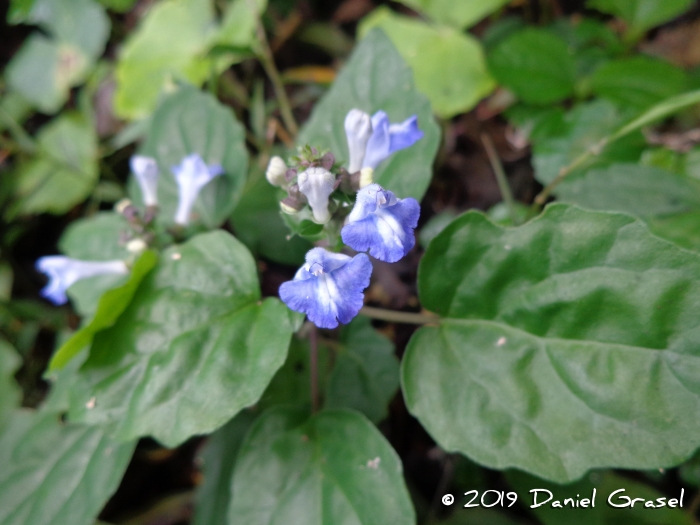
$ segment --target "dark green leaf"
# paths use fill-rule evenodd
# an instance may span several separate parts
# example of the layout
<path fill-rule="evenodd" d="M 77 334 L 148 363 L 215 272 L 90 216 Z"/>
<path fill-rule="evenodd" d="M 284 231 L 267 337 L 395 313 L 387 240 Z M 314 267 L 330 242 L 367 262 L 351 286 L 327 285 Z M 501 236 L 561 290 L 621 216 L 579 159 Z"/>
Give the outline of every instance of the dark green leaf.
<path fill-rule="evenodd" d="M 445 450 L 463 452 L 474 460 L 494 468 L 516 467 L 557 482 L 573 481 L 591 468 L 617 467 L 641 469 L 665 467 L 681 463 L 700 445 L 700 421 L 686 416 L 700 410 L 699 355 L 695 341 L 700 330 L 697 307 L 700 302 L 700 256 L 652 236 L 642 222 L 624 214 L 590 212 L 564 205 L 549 205 L 542 216 L 518 228 L 502 229 L 477 213 L 465 213 L 433 240 L 419 267 L 419 287 L 422 305 L 446 318 L 436 327 L 423 327 L 413 336 L 403 362 L 402 383 L 407 406 Z"/>
<path fill-rule="evenodd" d="M 335 408 L 351 408 L 364 414 L 367 418 L 376 423 L 385 418 L 387 414 L 387 407 L 399 386 L 399 363 L 394 354 L 394 346 L 391 341 L 377 332 L 372 326 L 369 318 L 359 316 L 341 330 L 340 349 L 328 383 L 325 406 L 330 409 Z"/>
<path fill-rule="evenodd" d="M 93 125 L 84 116 L 74 113 L 65 113 L 41 129 L 37 137 L 40 149 L 37 157 L 21 165 L 17 174 L 17 192 L 19 200 L 18 206 L 22 213 L 39 213 L 48 212 L 56 214 L 64 213 L 87 197 L 94 187 L 98 177 L 97 152 L 97 139 Z"/>
<path fill-rule="evenodd" d="M 312 247 L 310 243 L 297 236 L 288 237 L 288 232 L 285 223 L 280 215 L 280 207 L 279 202 L 285 195 L 278 196 L 278 189 L 269 184 L 263 175 L 258 174 L 254 182 L 247 187 L 231 217 L 233 225 L 239 239 L 254 253 L 278 263 L 299 266 L 303 263 L 306 252 Z"/>
<path fill-rule="evenodd" d="M 255 415 L 248 411 L 243 411 L 233 419 L 209 437 L 204 448 L 198 457 L 201 462 L 204 476 L 204 481 L 197 490 L 195 510 L 193 525 L 227 525 L 227 518 L 231 495 L 231 482 L 239 449 L 247 433 L 255 420 Z"/>
<path fill-rule="evenodd" d="M 697 210 L 665 217 L 656 217 L 648 219 L 648 224 L 650 229 L 653 233 L 678 245 L 691 250 L 700 251 L 700 211 Z"/>
<path fill-rule="evenodd" d="M 184 244 L 171 247 L 163 253 L 157 268 L 145 278 L 129 306 L 112 327 L 96 334 L 88 358 L 80 369 L 72 393 L 70 415 L 71 419 L 94 424 L 115 421 L 117 437 L 126 440 L 150 434 L 167 446 L 175 446 L 194 434 L 208 433 L 221 426 L 243 408 L 256 402 L 279 367 L 284 363 L 293 327 L 287 308 L 276 299 L 270 298 L 261 303 L 255 263 L 247 249 L 238 241 L 222 230 L 196 236 Z"/>
<path fill-rule="evenodd" d="M 104 429 L 61 423 L 58 415 L 49 412 L 16 411 L 4 432 L 0 434 L 0 502 L 0 525 L 54 525 L 58 524 L 91 525 L 106 502 L 118 486 L 131 457 L 135 442 L 120 444 L 107 436 Z"/>
<path fill-rule="evenodd" d="M 21 360 L 13 347 L 3 339 L 0 339 L 0 429 L 2 429 L 11 412 L 19 405 L 21 398 L 21 391 L 14 379 L 14 375 L 21 365 Z"/>
<path fill-rule="evenodd" d="M 387 112 L 394 123 L 417 113 L 419 125 L 426 135 L 410 148 L 397 152 L 389 159 L 383 162 L 375 173 L 375 181 L 397 194 L 399 198 L 412 197 L 420 200 L 428 187 L 432 174 L 432 165 L 440 139 L 440 131 L 433 118 L 428 100 L 413 89 L 412 73 L 388 39 L 380 30 L 368 34 L 360 43 L 328 93 L 316 106 L 309 120 L 302 130 L 298 139 L 298 144 L 310 144 L 320 149 L 330 149 L 339 161 L 348 161 L 347 141 L 344 128 L 345 116 L 350 109 L 357 108 L 372 113 L 381 109 Z"/>
<path fill-rule="evenodd" d="M 567 98 L 573 93 L 575 66 L 574 60 L 566 42 L 548 30 L 533 28 L 527 28 L 513 34 L 499 44 L 488 56 L 489 68 L 498 81 L 526 102 L 536 104 L 547 104 Z"/>
<path fill-rule="evenodd" d="M 385 32 L 403 58 L 412 68 L 417 90 L 426 95 L 430 101 L 434 112 L 445 119 L 471 109 L 485 96 L 493 90 L 494 83 L 487 70 L 483 50 L 479 41 L 470 35 L 449 27 L 430 25 L 416 19 L 394 13 L 386 7 L 378 7 L 361 24 L 359 30 L 361 37 L 377 26 Z M 372 81 L 375 88 L 377 83 L 393 87 L 399 85 L 398 79 L 388 80 L 385 72 Z M 364 74 L 360 70 L 355 74 Z"/>
<path fill-rule="evenodd" d="M 591 79 L 591 86 L 593 93 L 601 97 L 606 98 L 623 107 L 630 107 L 638 110 L 642 110 L 673 96 L 681 93 L 687 88 L 688 80 L 683 70 L 665 61 L 641 55 L 630 58 L 626 58 L 607 62 L 597 69 Z"/>
<path fill-rule="evenodd" d="M 415 516 L 402 475 L 402 466 L 397 455 L 378 430 L 360 414 L 347 410 L 324 411 L 308 419 L 305 411 L 280 408 L 267 411 L 254 424 L 240 450 L 233 478 L 232 497 L 228 523 L 239 525 L 260 525 L 274 523 L 350 523 L 358 525 L 414 525 Z"/>
<path fill-rule="evenodd" d="M 198 216 L 198 220 L 211 229 L 224 222 L 234 209 L 245 184 L 248 163 L 244 128 L 235 118 L 230 108 L 222 105 L 211 95 L 190 87 L 184 86 L 163 101 L 154 114 L 146 140 L 141 150 L 142 154 L 156 158 L 160 169 L 158 192 L 159 202 L 159 220 L 166 224 L 172 224 L 178 200 L 178 187 L 169 168 L 179 164 L 185 156 L 195 153 L 199 154 L 207 164 L 217 164 L 222 166 L 226 173 L 215 178 L 201 190 L 193 213 Z M 132 184 L 134 201 L 141 202 L 141 197 L 138 188 Z"/>
<path fill-rule="evenodd" d="M 123 285 L 105 292 L 101 297 L 94 316 L 89 323 L 81 328 L 67 341 L 63 344 L 53 356 L 49 365 L 49 372 L 54 372 L 61 369 L 73 358 L 91 343 L 95 334 L 114 325 L 118 318 L 131 302 L 137 289 L 141 282 L 157 263 L 157 253 L 150 250 L 143 253 L 133 266 L 127 282 Z"/>
<path fill-rule="evenodd" d="M 578 176 L 566 179 L 557 189 L 556 193 L 559 200 L 579 205 L 590 209 L 625 212 L 642 217 L 648 217 L 674 214 L 700 209 L 700 182 L 688 177 L 657 168 L 635 164 L 613 164 L 605 168 L 590 170 Z"/>
<path fill-rule="evenodd" d="M 456 211 L 448 210 L 440 213 L 431 218 L 420 230 L 419 235 L 419 241 L 424 250 L 429 244 L 444 228 L 448 226 L 457 215 Z"/>
<path fill-rule="evenodd" d="M 678 16 L 691 6 L 693 0 L 588 0 L 588 6 L 603 12 L 617 16 L 629 23 L 633 31 L 640 33 L 652 28 Z"/>
<path fill-rule="evenodd" d="M 509 2 L 506 0 L 481 0 L 477 1 L 471 0 L 399 0 L 404 4 L 417 10 L 425 14 L 429 17 L 438 22 L 461 29 L 472 26 L 490 14 L 496 11 Z"/>

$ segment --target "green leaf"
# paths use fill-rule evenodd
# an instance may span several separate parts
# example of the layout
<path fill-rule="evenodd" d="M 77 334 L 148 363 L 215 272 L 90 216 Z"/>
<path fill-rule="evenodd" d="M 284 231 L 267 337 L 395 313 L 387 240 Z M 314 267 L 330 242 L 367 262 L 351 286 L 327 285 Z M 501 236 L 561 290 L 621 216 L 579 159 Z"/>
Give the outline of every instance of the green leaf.
<path fill-rule="evenodd" d="M 21 365 L 21 361 L 15 349 L 7 342 L 4 339 L 0 339 L 0 429 L 2 429 L 11 412 L 20 404 L 22 392 L 14 379 L 14 375 Z"/>
<path fill-rule="evenodd" d="M 246 435 L 255 420 L 255 415 L 247 410 L 240 413 L 233 419 L 209 437 L 204 448 L 197 457 L 201 463 L 204 476 L 204 480 L 197 490 L 193 521 L 193 525 L 228 525 L 227 517 L 231 496 L 231 482 L 236 462 L 236 457 Z"/>
<path fill-rule="evenodd" d="M 411 147 L 396 153 L 380 165 L 374 175 L 375 181 L 397 194 L 399 198 L 412 197 L 420 200 L 426 191 L 432 176 L 432 165 L 440 140 L 440 131 L 434 120 L 428 101 L 413 88 L 411 71 L 386 36 L 379 30 L 370 32 L 358 45 L 353 54 L 327 94 L 315 107 L 314 111 L 299 135 L 298 144 L 310 144 L 320 149 L 330 149 L 339 161 L 347 161 L 349 157 L 344 126 L 345 115 L 355 107 L 371 113 L 381 110 L 386 111 L 393 122 L 399 122 L 417 113 L 419 126 L 425 133 L 424 137 Z"/>
<path fill-rule="evenodd" d="M 548 104 L 565 99 L 573 94 L 575 78 L 575 62 L 566 42 L 549 30 L 535 28 L 526 28 L 511 35 L 495 47 L 488 57 L 489 69 L 498 81 L 513 92 L 525 102 L 533 104 Z"/>
<path fill-rule="evenodd" d="M 340 349 L 328 383 L 325 405 L 328 409 L 339 408 L 350 408 L 362 413 L 376 424 L 387 416 L 387 406 L 395 394 L 399 386 L 399 363 L 394 354 L 394 346 L 391 341 L 377 332 L 372 326 L 369 318 L 359 316 L 341 330 Z"/>
<path fill-rule="evenodd" d="M 544 185 L 550 183 L 558 174 L 561 169 L 570 164 L 582 154 L 589 151 L 620 127 L 624 121 L 624 117 L 614 105 L 604 100 L 597 100 L 592 102 L 580 104 L 567 113 L 564 118 L 563 127 L 553 125 L 554 134 L 536 139 L 533 148 L 533 163 L 537 180 Z M 580 168 L 571 172 L 567 179 L 574 178 L 583 171 L 595 167 L 604 167 L 613 163 L 637 161 L 647 144 L 640 132 L 630 134 L 630 135 L 611 144 L 598 155 L 592 157 Z"/>
<path fill-rule="evenodd" d="M 125 260 L 132 256 L 121 241 L 122 237 L 130 232 L 130 227 L 122 216 L 112 212 L 102 212 L 90 217 L 72 222 L 66 229 L 59 242 L 59 248 L 61 252 L 70 257 L 77 259 L 93 261 L 103 261 L 120 259 Z M 91 317 L 95 314 L 100 299 L 105 292 L 126 282 L 127 278 L 123 275 L 102 275 L 79 280 L 67 290 L 76 311 L 83 317 Z"/>
<path fill-rule="evenodd" d="M 295 266 L 300 266 L 304 261 L 305 253 L 313 247 L 309 242 L 297 236 L 288 237 L 288 233 L 280 213 L 280 201 L 285 195 L 278 196 L 279 190 L 269 183 L 259 170 L 252 174 L 253 180 L 249 184 L 232 214 L 231 219 L 237 236 L 252 252 L 277 263 Z"/>
<path fill-rule="evenodd" d="M 87 359 L 79 371 L 72 393 L 70 413 L 71 419 L 92 424 L 115 422 L 117 437 L 125 440 L 150 435 L 172 448 L 193 435 L 211 432 L 225 423 L 243 408 L 257 402 L 276 371 L 284 364 L 292 331 L 292 321 L 285 306 L 276 299 L 269 298 L 261 302 L 255 262 L 246 248 L 227 233 L 219 230 L 196 236 L 184 244 L 174 246 L 163 252 L 158 265 L 142 282 L 131 303 L 113 326 L 96 334 Z"/>
<path fill-rule="evenodd" d="M 214 38 L 214 42 L 218 44 L 244 48 L 245 47 L 253 47 L 256 42 L 256 28 L 260 15 L 267 9 L 267 0 L 233 0 L 229 5 L 223 19 L 219 30 Z"/>
<path fill-rule="evenodd" d="M 448 118 L 471 109 L 485 96 L 489 94 L 495 86 L 487 70 L 483 50 L 479 41 L 470 35 L 446 26 L 433 26 L 412 18 L 394 13 L 386 7 L 379 7 L 361 22 L 358 33 L 363 37 L 374 28 L 379 27 L 385 32 L 403 58 L 409 65 L 413 71 L 416 89 L 426 95 L 430 101 L 434 112 L 441 117 Z M 373 88 L 378 83 L 396 85 L 401 85 L 394 79 L 387 81 L 387 72 L 382 72 L 371 81 Z M 355 74 L 362 74 L 366 76 L 366 72 L 359 71 Z"/>
<path fill-rule="evenodd" d="M 412 338 L 402 364 L 402 385 L 408 408 L 446 451 L 460 451 L 481 464 L 500 469 L 515 467 L 557 482 L 573 481 L 591 468 L 606 467 L 645 469 L 673 466 L 685 460 L 700 444 L 700 421 L 686 416 L 700 409 L 699 356 L 695 342 L 700 326 L 696 311 L 700 296 L 700 256 L 678 248 L 650 234 L 642 222 L 627 215 L 586 211 L 559 203 L 547 207 L 543 215 L 519 228 L 501 229 L 476 212 L 462 215 L 432 241 L 419 267 L 419 289 L 422 306 L 445 317 L 437 327 L 422 327 Z"/>
<path fill-rule="evenodd" d="M 436 21 L 444 24 L 453 26 L 459 29 L 463 29 L 473 25 L 508 3 L 508 0 L 399 0 L 404 4 L 426 15 Z"/>
<path fill-rule="evenodd" d="M 98 179 L 97 148 L 97 139 L 93 125 L 84 117 L 76 113 L 65 113 L 42 128 L 36 137 L 40 148 L 37 157 L 21 165 L 17 173 L 16 190 L 19 201 L 17 204 L 20 211 L 25 214 L 49 212 L 55 214 L 63 214 L 82 201 L 90 194 Z"/>
<path fill-rule="evenodd" d="M 245 129 L 235 118 L 230 108 L 222 105 L 212 95 L 184 85 L 180 90 L 165 99 L 154 114 L 146 140 L 141 149 L 141 153 L 156 158 L 161 173 L 158 184 L 159 212 L 158 219 L 166 224 L 172 224 L 178 201 L 178 187 L 169 168 L 179 164 L 185 156 L 195 153 L 199 154 L 207 164 L 217 164 L 222 166 L 225 172 L 210 182 L 201 190 L 193 212 L 201 223 L 210 228 L 217 227 L 226 220 L 233 210 L 244 188 L 247 174 L 248 157 L 245 145 Z M 141 202 L 140 190 L 132 179 L 132 194 L 135 202 Z"/>
<path fill-rule="evenodd" d="M 8 24 L 13 25 L 25 22 L 28 18 L 34 4 L 36 0 L 10 0 L 10 5 L 8 10 L 6 19 Z"/>
<path fill-rule="evenodd" d="M 138 29 L 131 35 L 122 48 L 116 70 L 117 87 L 114 100 L 114 108 L 117 115 L 123 118 L 134 119 L 147 117 L 155 108 L 161 93 L 171 91 L 174 79 L 183 79 L 197 85 L 201 84 L 210 74 L 212 62 L 203 56 L 207 49 L 209 41 L 215 30 L 212 2 L 208 0 L 173 0 L 155 4 L 142 21 Z"/>
<path fill-rule="evenodd" d="M 26 4 L 7 14 L 13 20 L 40 25 L 52 38 L 45 37 L 39 33 L 32 34 L 13 58 L 7 69 L 7 79 L 10 86 L 43 112 L 52 114 L 58 111 L 68 98 L 70 88 L 81 84 L 87 77 L 92 66 L 102 53 L 109 35 L 110 23 L 103 8 L 92 0 L 36 0 L 32 5 Z"/>
<path fill-rule="evenodd" d="M 630 58 L 625 58 L 606 62 L 596 70 L 591 79 L 592 92 L 601 97 L 606 98 L 623 107 L 627 106 L 635 109 L 642 110 L 673 96 L 680 94 L 688 87 L 688 78 L 683 70 L 665 61 L 646 56 L 640 55 Z"/>
<path fill-rule="evenodd" d="M 579 176 L 567 179 L 557 188 L 556 193 L 559 200 L 579 205 L 590 209 L 625 212 L 642 217 L 648 217 L 674 214 L 700 209 L 700 182 L 691 178 L 657 168 L 635 164 L 613 164 L 605 168 L 591 170 Z"/>
<path fill-rule="evenodd" d="M 102 5 L 111 10 L 120 13 L 125 13 L 131 10 L 137 0 L 99 0 Z"/>
<path fill-rule="evenodd" d="M 52 525 L 57 524 L 92 525 L 104 505 L 118 486 L 131 457 L 136 442 L 121 444 L 108 437 L 103 428 L 61 424 L 58 414 L 22 410 L 15 412 L 10 423 L 0 437 L 0 498 L 0 525 Z"/>
<path fill-rule="evenodd" d="M 73 358 L 92 342 L 95 334 L 114 325 L 119 317 L 131 302 L 137 289 L 141 282 L 157 263 L 157 253 L 149 249 L 141 255 L 132 268 L 128 281 L 123 285 L 105 292 L 101 297 L 94 316 L 89 323 L 83 326 L 66 341 L 52 357 L 49 366 L 49 372 L 54 372 L 61 369 Z"/>
<path fill-rule="evenodd" d="M 427 223 L 424 224 L 419 233 L 419 241 L 422 247 L 426 249 L 430 242 L 446 227 L 452 222 L 457 215 L 456 211 L 446 210 L 430 218 Z"/>
<path fill-rule="evenodd" d="M 413 525 L 416 518 L 403 480 L 401 463 L 397 455 L 378 430 L 360 414 L 347 410 L 324 411 L 307 419 L 307 412 L 286 408 L 270 409 L 260 416 L 248 434 L 239 452 L 232 483 L 232 499 L 228 522 L 238 525 L 258 525 L 276 523 L 350 523 L 360 525 Z"/>
<path fill-rule="evenodd" d="M 619 17 L 627 22 L 635 33 L 641 33 L 676 17 L 688 9 L 692 5 L 692 0 L 588 0 L 587 6 Z"/>
<path fill-rule="evenodd" d="M 700 252 L 700 210 L 696 210 L 691 212 L 681 213 L 664 217 L 653 217 L 648 220 L 648 224 L 650 229 L 653 233 L 682 247 Z"/>

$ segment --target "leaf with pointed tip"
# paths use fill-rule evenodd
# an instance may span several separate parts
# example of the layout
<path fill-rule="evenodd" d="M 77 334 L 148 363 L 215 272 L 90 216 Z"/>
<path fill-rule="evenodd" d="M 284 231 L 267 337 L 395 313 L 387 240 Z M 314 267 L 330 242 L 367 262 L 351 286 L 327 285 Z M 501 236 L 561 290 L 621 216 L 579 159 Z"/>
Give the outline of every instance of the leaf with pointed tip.
<path fill-rule="evenodd" d="M 557 482 L 573 481 L 591 468 L 606 467 L 645 469 L 673 466 L 688 458 L 700 444 L 700 421 L 686 416 L 700 411 L 700 317 L 700 255 L 681 249 L 650 234 L 643 222 L 623 214 L 586 211 L 559 203 L 547 207 L 543 215 L 518 228 L 501 228 L 477 213 L 468 213 L 458 218 L 432 241 L 419 267 L 419 287 L 422 306 L 445 317 L 437 327 L 422 327 L 412 338 L 402 364 L 402 384 L 407 406 L 445 450 L 461 452 L 491 468 L 515 467 Z"/>
<path fill-rule="evenodd" d="M 322 411 L 309 419 L 306 411 L 287 408 L 270 409 L 260 416 L 249 432 L 239 452 L 233 477 L 232 494 L 228 523 L 239 525 L 350 523 L 358 525 L 413 525 L 416 518 L 403 480 L 401 463 L 396 453 L 377 429 L 364 416 L 349 410 Z"/>

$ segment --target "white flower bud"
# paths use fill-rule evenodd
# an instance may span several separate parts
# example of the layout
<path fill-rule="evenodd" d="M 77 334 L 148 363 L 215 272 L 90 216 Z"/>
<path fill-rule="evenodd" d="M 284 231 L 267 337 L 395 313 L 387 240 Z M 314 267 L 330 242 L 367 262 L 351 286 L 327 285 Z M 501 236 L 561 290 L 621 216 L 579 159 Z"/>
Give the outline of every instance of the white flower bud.
<path fill-rule="evenodd" d="M 157 163 L 155 159 L 146 156 L 138 155 L 133 155 L 130 160 L 130 167 L 138 182 L 141 189 L 144 204 L 149 207 L 152 206 L 157 206 L 157 186 L 159 175 L 159 171 Z"/>
<path fill-rule="evenodd" d="M 134 253 L 139 253 L 144 251 L 148 247 L 146 243 L 142 238 L 136 238 L 131 240 L 126 244 L 126 248 L 129 252 Z"/>
<path fill-rule="evenodd" d="M 132 201 L 128 199 L 124 198 L 125 199 L 122 199 L 116 203 L 114 208 L 117 213 L 122 214 L 126 208 L 127 208 L 132 205 Z"/>
<path fill-rule="evenodd" d="M 270 160 L 267 168 L 266 177 L 269 183 L 274 186 L 285 188 L 288 184 L 285 176 L 288 169 L 287 165 L 281 157 L 277 156 L 273 156 Z"/>
<path fill-rule="evenodd" d="M 334 191 L 335 181 L 335 176 L 329 171 L 320 167 L 312 167 L 301 173 L 298 177 L 298 184 L 300 192 L 305 195 L 313 212 L 313 217 L 314 221 L 320 224 L 327 223 L 330 219 L 330 214 L 328 210 L 329 198 L 330 194 Z"/>
<path fill-rule="evenodd" d="M 360 171 L 359 188 L 361 189 L 373 183 L 373 176 L 374 170 L 370 167 L 365 167 Z"/>
<path fill-rule="evenodd" d="M 370 115 L 358 109 L 353 109 L 347 114 L 344 124 L 348 143 L 349 153 L 349 161 L 348 172 L 352 174 L 358 172 L 362 167 L 368 142 L 372 134 L 372 127 Z"/>

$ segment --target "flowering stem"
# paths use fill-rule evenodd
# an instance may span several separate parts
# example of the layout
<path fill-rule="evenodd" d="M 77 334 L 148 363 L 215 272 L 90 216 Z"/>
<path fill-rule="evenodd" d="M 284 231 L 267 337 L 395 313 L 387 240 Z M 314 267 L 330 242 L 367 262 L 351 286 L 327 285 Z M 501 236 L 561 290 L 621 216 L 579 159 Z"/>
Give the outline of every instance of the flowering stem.
<path fill-rule="evenodd" d="M 312 323 L 310 335 L 310 376 L 311 392 L 312 412 L 314 413 L 318 412 L 320 403 L 319 401 L 318 380 L 318 331 L 316 326 Z"/>
<path fill-rule="evenodd" d="M 488 134 L 482 132 L 481 139 L 487 154 L 496 178 L 503 200 L 505 203 L 511 220 L 514 225 L 518 225 L 519 221 L 515 209 L 515 203 L 514 198 L 508 183 L 507 177 L 492 140 Z"/>
<path fill-rule="evenodd" d="M 298 126 L 292 112 L 291 105 L 286 93 L 280 74 L 275 65 L 274 58 L 261 21 L 258 18 L 257 27 L 257 36 L 260 46 L 258 57 L 273 85 L 280 109 L 281 116 L 288 131 L 295 137 L 298 131 Z"/>
<path fill-rule="evenodd" d="M 440 317 L 434 314 L 422 314 L 389 310 L 374 307 L 364 306 L 359 313 L 367 317 L 384 321 L 408 324 L 416 324 L 420 325 L 425 324 L 438 324 Z"/>

